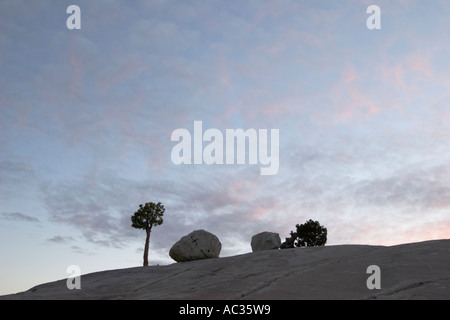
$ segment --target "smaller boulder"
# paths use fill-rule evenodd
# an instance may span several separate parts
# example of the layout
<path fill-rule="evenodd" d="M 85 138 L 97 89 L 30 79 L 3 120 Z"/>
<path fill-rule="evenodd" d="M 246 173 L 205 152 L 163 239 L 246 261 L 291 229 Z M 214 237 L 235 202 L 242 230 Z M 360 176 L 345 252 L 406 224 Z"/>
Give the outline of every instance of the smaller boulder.
<path fill-rule="evenodd" d="M 269 232 L 265 231 L 257 234 L 252 237 L 251 242 L 252 251 L 255 252 L 255 251 L 270 250 L 279 249 L 281 245 L 281 239 L 278 233 Z"/>

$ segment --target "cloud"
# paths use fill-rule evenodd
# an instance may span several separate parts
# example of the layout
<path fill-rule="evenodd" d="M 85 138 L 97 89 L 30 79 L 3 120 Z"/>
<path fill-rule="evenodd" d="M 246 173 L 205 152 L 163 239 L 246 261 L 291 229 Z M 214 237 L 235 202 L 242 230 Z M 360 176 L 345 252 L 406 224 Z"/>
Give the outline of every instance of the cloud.
<path fill-rule="evenodd" d="M 443 165 L 435 166 L 428 168 L 422 165 L 401 170 L 388 177 L 376 179 L 369 181 L 362 181 L 355 186 L 355 203 L 362 205 L 372 205 L 380 208 L 387 206 L 408 209 L 419 212 L 425 212 L 431 209 L 442 209 L 446 210 L 450 208 L 450 194 L 449 179 L 445 178 L 450 171 L 450 167 L 444 163 Z"/>
<path fill-rule="evenodd" d="M 46 239 L 47 242 L 56 243 L 61 243 L 63 244 L 74 241 L 74 238 L 70 236 L 62 236 L 59 235 Z"/>
<path fill-rule="evenodd" d="M 332 110 L 330 121 L 337 123 L 347 122 L 356 123 L 365 122 L 378 115 L 378 114 L 382 108 L 378 106 L 378 104 L 372 97 L 373 94 L 371 90 L 364 85 L 366 80 L 355 67 L 354 65 L 350 65 L 349 67 L 341 72 L 341 77 L 332 87 L 330 91 L 332 107 L 326 110 Z"/>
<path fill-rule="evenodd" d="M 41 221 L 38 218 L 31 216 L 18 212 L 4 212 L 2 213 L 1 214 L 1 218 L 4 220 L 14 221 L 25 222 L 29 222 L 36 223 Z"/>
<path fill-rule="evenodd" d="M 124 226 L 124 222 L 121 218 L 121 214 L 128 209 L 126 204 L 128 199 L 125 195 L 133 188 L 119 179 L 108 179 L 117 185 L 111 187 L 98 180 L 93 181 L 88 177 L 84 180 L 80 180 L 62 185 L 49 185 L 43 186 L 44 199 L 49 216 L 50 222 L 66 224 L 77 228 L 82 234 L 82 236 L 86 241 L 103 246 L 120 248 L 125 244 L 124 239 L 130 236 L 129 226 Z"/>
<path fill-rule="evenodd" d="M 76 245 L 73 245 L 69 248 L 73 251 L 72 252 L 83 255 L 88 256 L 92 256 L 96 255 L 96 253 L 87 249 L 82 248 Z"/>

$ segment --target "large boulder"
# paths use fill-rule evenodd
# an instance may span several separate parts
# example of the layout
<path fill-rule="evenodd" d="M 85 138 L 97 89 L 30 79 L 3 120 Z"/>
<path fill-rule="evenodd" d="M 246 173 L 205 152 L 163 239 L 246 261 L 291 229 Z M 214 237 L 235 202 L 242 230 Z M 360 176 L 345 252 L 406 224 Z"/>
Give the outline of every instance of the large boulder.
<path fill-rule="evenodd" d="M 221 249 L 221 243 L 218 238 L 218 237 L 211 233 L 204 230 L 196 230 L 183 237 L 177 242 L 173 245 L 169 252 L 170 257 L 177 262 L 182 262 L 196 260 L 200 259 L 215 258 L 219 257 Z"/>
<path fill-rule="evenodd" d="M 279 249 L 281 245 L 281 239 L 278 233 L 269 232 L 265 231 L 257 234 L 252 237 L 251 242 L 252 251 L 255 252 L 255 251 L 268 250 Z"/>

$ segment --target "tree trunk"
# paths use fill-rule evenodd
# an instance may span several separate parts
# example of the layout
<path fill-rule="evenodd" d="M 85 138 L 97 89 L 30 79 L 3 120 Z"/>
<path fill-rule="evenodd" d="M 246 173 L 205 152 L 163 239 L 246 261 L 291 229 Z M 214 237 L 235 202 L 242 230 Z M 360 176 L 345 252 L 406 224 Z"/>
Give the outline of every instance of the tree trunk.
<path fill-rule="evenodd" d="M 146 231 L 146 238 L 144 250 L 143 261 L 144 259 L 143 266 L 148 266 L 148 258 L 149 246 L 150 236 L 151 228 L 147 228 Z"/>

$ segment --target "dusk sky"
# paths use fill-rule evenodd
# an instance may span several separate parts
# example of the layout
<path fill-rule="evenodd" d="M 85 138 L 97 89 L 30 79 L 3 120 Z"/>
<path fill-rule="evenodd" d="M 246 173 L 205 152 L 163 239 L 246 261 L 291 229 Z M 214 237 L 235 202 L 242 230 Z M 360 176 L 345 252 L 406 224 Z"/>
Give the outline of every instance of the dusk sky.
<path fill-rule="evenodd" d="M 176 263 L 167 255 L 171 246 L 183 236 L 199 228 L 216 234 L 222 243 L 221 257 L 251 252 L 251 236 L 262 231 L 278 232 L 283 240 L 296 225 L 313 218 L 328 229 L 328 245 L 351 244 L 390 245 L 450 237 L 450 4 L 449 0 L 323 1 L 304 0 L 246 1 L 193 0 L 189 1 L 149 0 L 62 1 L 0 0 L 0 294 L 14 293 L 42 283 L 67 278 L 66 267 L 77 264 L 83 274 L 105 270 L 141 266 L 146 231 L 131 228 L 131 216 L 144 202 L 160 202 L 165 206 L 164 223 L 151 231 L 149 265 Z M 216 129 L 225 135 L 226 129 L 279 129 L 279 171 L 273 175 L 260 175 L 261 164 L 174 164 L 170 156 L 177 142 L 171 141 L 172 132 L 181 127 L 194 134 L 194 121 L 202 121 L 203 130 Z M 81 8 L 81 29 L 68 30 L 66 8 L 73 3 Z M 368 30 L 366 9 L 373 4 L 381 8 L 381 29 Z"/>

